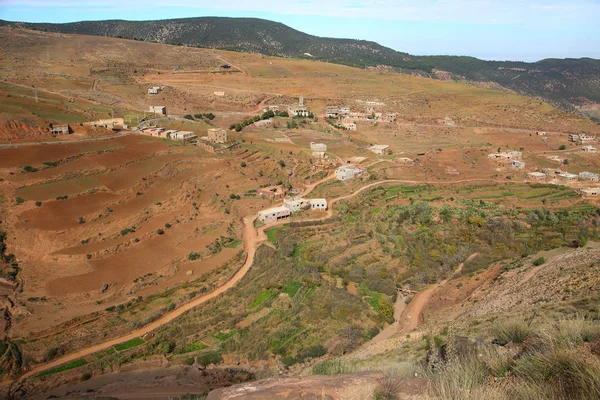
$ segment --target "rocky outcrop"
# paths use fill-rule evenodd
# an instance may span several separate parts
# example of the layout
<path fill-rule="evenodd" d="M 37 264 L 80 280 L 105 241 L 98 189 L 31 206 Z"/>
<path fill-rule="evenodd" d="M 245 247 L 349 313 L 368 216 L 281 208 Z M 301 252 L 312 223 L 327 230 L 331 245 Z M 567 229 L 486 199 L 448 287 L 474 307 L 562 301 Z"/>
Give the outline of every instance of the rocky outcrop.
<path fill-rule="evenodd" d="M 382 372 L 363 372 L 351 374 L 328 376 L 284 377 L 269 378 L 253 382 L 249 382 L 215 390 L 209 393 L 207 400 L 260 399 L 270 399 L 305 400 L 309 399 L 350 400 L 361 400 L 372 398 L 376 390 L 389 387 L 389 380 L 394 381 L 393 387 L 397 390 L 396 395 L 398 399 L 407 400 L 415 400 L 424 399 L 428 381 L 421 379 L 386 378 Z"/>

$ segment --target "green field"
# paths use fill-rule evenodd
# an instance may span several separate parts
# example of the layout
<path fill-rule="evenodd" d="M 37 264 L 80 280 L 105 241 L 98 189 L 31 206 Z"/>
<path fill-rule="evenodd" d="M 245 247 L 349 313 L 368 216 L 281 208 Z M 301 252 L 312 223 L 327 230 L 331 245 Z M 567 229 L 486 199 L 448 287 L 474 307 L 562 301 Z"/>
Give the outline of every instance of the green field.
<path fill-rule="evenodd" d="M 117 351 L 121 351 L 136 347 L 146 342 L 142 339 L 140 338 L 136 338 L 126 342 L 115 345 L 114 348 Z"/>
<path fill-rule="evenodd" d="M 208 346 L 201 342 L 193 342 L 186 345 L 183 350 L 182 353 L 186 353 L 198 351 L 199 351 L 209 347 Z"/>
<path fill-rule="evenodd" d="M 51 375 L 62 372 L 82 366 L 87 364 L 87 361 L 84 359 L 79 359 L 69 363 L 61 365 L 61 366 L 41 372 L 35 377 L 39 378 Z"/>
<path fill-rule="evenodd" d="M 273 297 L 274 297 L 275 293 L 273 289 L 269 289 L 261 292 L 261 293 L 249 306 L 250 310 L 259 306 L 267 300 Z"/>

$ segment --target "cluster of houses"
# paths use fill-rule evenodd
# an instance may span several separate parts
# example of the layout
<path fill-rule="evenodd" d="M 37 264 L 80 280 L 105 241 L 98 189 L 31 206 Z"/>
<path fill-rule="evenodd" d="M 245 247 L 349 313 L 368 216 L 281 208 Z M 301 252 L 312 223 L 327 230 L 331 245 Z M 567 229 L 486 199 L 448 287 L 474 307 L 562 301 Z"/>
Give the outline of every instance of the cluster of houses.
<path fill-rule="evenodd" d="M 395 122 L 398 116 L 394 113 L 383 113 L 376 110 L 376 105 L 371 105 L 367 104 L 366 112 L 360 112 L 352 111 L 350 107 L 345 106 L 341 107 L 333 106 L 327 106 L 325 110 L 325 117 L 332 119 L 341 120 L 340 126 L 348 130 L 356 130 L 356 121 L 388 122 Z"/>
<path fill-rule="evenodd" d="M 583 134 L 570 134 L 569 137 L 569 141 L 574 143 L 583 144 L 595 141 L 596 139 L 595 137 L 587 136 L 588 135 L 581 133 Z"/>
<path fill-rule="evenodd" d="M 189 131 L 167 130 L 163 128 L 155 127 L 151 127 L 144 129 L 139 132 L 144 135 L 155 137 L 163 138 L 171 140 L 174 140 L 186 142 L 198 137 L 194 132 Z"/>
<path fill-rule="evenodd" d="M 107 119 L 102 119 L 94 121 L 84 123 L 81 125 L 96 128 L 102 128 L 117 131 L 124 130 L 128 129 L 128 125 L 126 125 L 123 118 L 111 118 Z M 55 124 L 50 124 L 50 135 L 67 135 L 73 133 L 72 127 L 68 124 L 64 124 L 59 125 Z"/>
<path fill-rule="evenodd" d="M 527 173 L 528 177 L 534 180 L 539 181 L 543 181 L 548 178 L 552 179 L 556 178 L 563 182 L 574 182 L 579 180 L 586 181 L 591 181 L 598 182 L 600 177 L 599 174 L 585 171 L 578 174 L 569 173 L 569 172 L 558 171 L 551 168 L 545 168 L 542 172 L 536 171 Z"/>
<path fill-rule="evenodd" d="M 504 151 L 506 152 L 488 154 L 488 158 L 493 160 L 506 161 L 510 161 L 511 166 L 517 169 L 521 169 L 525 168 L 525 162 L 521 161 L 522 155 L 522 151 Z"/>
<path fill-rule="evenodd" d="M 327 210 L 328 206 L 327 200 L 323 198 L 315 199 L 307 199 L 300 197 L 285 198 L 282 206 L 271 208 L 264 210 L 258 212 L 258 219 L 262 222 L 266 224 L 272 223 L 282 219 L 288 218 L 291 214 L 305 209 L 318 210 Z"/>

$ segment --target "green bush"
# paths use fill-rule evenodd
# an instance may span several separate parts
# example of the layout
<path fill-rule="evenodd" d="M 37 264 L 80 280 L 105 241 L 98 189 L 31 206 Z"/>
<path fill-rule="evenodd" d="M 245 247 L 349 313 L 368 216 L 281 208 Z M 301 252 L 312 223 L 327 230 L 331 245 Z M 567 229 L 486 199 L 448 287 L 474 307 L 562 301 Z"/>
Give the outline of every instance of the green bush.
<path fill-rule="evenodd" d="M 159 235 L 163 235 L 164 234 L 164 230 L 159 228 L 157 231 L 158 236 Z"/>
<path fill-rule="evenodd" d="M 546 261 L 547 260 L 543 257 L 540 257 L 533 261 L 533 265 L 535 266 L 539 266 L 544 264 Z"/>
<path fill-rule="evenodd" d="M 566 148 L 566 144 L 565 146 L 564 144 L 560 146 L 559 149 L 560 150 L 565 150 Z"/>
<path fill-rule="evenodd" d="M 38 207 L 40 207 L 42 204 L 42 202 L 40 201 L 36 201 L 35 205 Z"/>
<path fill-rule="evenodd" d="M 120 233 L 123 236 L 127 235 L 128 233 L 135 232 L 135 230 L 131 228 L 125 228 L 121 230 Z"/>
<path fill-rule="evenodd" d="M 24 203 L 26 201 L 22 198 L 17 196 L 15 199 L 16 204 L 19 205 Z"/>
<path fill-rule="evenodd" d="M 197 363 L 202 366 L 207 366 L 211 364 L 218 364 L 222 362 L 223 360 L 221 353 L 215 351 L 211 351 L 200 355 L 197 358 Z"/>
<path fill-rule="evenodd" d="M 195 358 L 193 357 L 187 357 L 189 358 L 185 358 L 183 361 L 184 364 L 190 366 L 194 364 L 195 360 Z"/>
<path fill-rule="evenodd" d="M 24 171 L 27 172 L 34 172 L 38 171 L 38 169 L 30 166 L 29 165 L 25 165 L 23 168 Z"/>
<path fill-rule="evenodd" d="M 199 259 L 201 258 L 201 254 L 198 252 L 193 252 L 188 255 L 188 260 L 194 261 Z"/>

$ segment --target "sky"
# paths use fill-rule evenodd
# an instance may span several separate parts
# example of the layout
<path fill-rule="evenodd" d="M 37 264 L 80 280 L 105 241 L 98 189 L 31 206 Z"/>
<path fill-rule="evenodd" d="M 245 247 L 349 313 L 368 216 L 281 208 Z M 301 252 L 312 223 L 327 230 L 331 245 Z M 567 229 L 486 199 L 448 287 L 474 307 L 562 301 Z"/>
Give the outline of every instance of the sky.
<path fill-rule="evenodd" d="M 583 57 L 600 58 L 600 0 L 332 0 L 289 0 L 283 1 L 261 0 L 51 0 L 0 0 L 0 19 L 29 22 L 67 22 L 110 19 L 147 20 L 204 16 L 249 17 L 263 18 L 283 23 L 295 29 L 314 35 L 332 37 L 371 40 L 394 49 L 416 55 L 467 55 L 489 60 L 508 60 L 535 61 L 546 58 L 576 58 Z"/>

